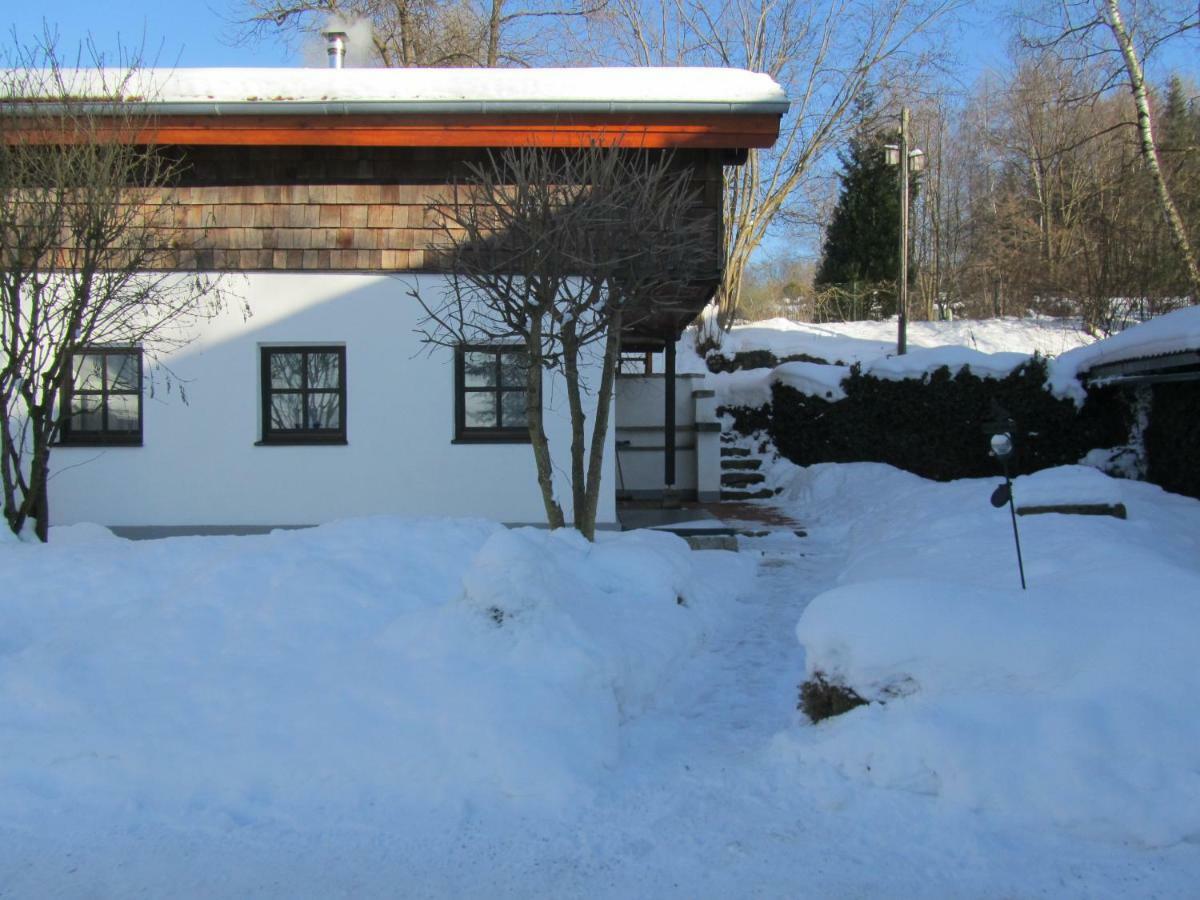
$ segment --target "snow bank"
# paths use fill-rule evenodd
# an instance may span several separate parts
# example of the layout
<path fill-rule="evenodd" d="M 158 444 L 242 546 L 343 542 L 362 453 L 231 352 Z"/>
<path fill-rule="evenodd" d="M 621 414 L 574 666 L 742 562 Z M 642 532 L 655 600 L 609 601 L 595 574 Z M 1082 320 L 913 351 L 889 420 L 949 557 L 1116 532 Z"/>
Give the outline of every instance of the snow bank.
<path fill-rule="evenodd" d="M 865 367 L 864 373 L 877 378 L 891 380 L 920 379 L 943 367 L 948 367 L 952 376 L 957 375 L 964 367 L 980 378 L 1004 378 L 1031 358 L 1026 353 L 1006 352 L 985 353 L 968 347 L 954 346 L 943 346 L 930 348 L 917 348 L 901 356 L 893 356 L 875 360 Z"/>
<path fill-rule="evenodd" d="M 1115 505 L 1123 501 L 1122 483 L 1088 464 L 1047 469 L 1014 479 L 1013 496 L 1018 507 L 1076 505 Z"/>
<path fill-rule="evenodd" d="M 840 385 L 854 363 L 862 365 L 865 374 L 887 379 L 923 378 L 945 365 L 955 375 L 965 367 L 980 378 L 1004 378 L 1036 353 L 1047 357 L 1085 344 L 1092 339 L 1074 321 L 1035 317 L 909 323 L 909 353 L 896 356 L 896 320 L 816 324 L 774 319 L 734 327 L 725 337 L 719 352 L 730 357 L 742 352 L 768 350 L 778 358 L 806 355 L 830 364 L 794 361 L 771 369 L 742 370 L 730 373 L 708 373 L 705 361 L 695 352 L 693 332 L 685 332 L 677 348 L 677 370 L 682 373 L 706 373 L 705 388 L 715 390 L 719 405 L 758 406 L 769 402 L 772 383 L 783 383 L 806 394 L 834 401 L 845 397 Z"/>
<path fill-rule="evenodd" d="M 846 395 L 840 384 L 850 373 L 849 366 L 824 365 L 802 362 L 784 363 L 772 371 L 771 380 L 793 388 L 805 394 L 832 401 L 844 399 Z"/>
<path fill-rule="evenodd" d="M 1200 642 L 1200 503 L 1147 485 L 1069 469 L 1044 472 L 1016 482 L 1017 501 L 1061 496 L 1118 499 L 1130 508 L 1128 522 L 1105 517 L 1041 516 L 1020 520 L 1029 591 L 1019 590 L 1008 510 L 991 508 L 987 500 L 998 478 L 936 484 L 876 464 L 792 468 L 788 494 L 795 515 L 808 516 L 813 534 L 837 538 L 849 551 L 841 585 L 815 598 L 796 627 L 809 674 L 821 671 L 877 702 L 815 726 L 802 726 L 778 736 L 775 749 L 786 758 L 834 770 L 850 780 L 937 797 L 938 802 L 1024 823 L 1051 824 L 1093 837 L 1158 846 L 1200 838 L 1200 722 L 1191 712 L 1200 687 L 1195 661 Z"/>
<path fill-rule="evenodd" d="M 897 331 L 897 320 L 832 323 L 800 323 L 778 318 L 733 327 L 724 337 L 720 352 L 727 356 L 754 350 L 768 350 L 780 358 L 805 354 L 831 363 L 849 365 L 857 362 L 866 365 L 895 354 Z M 910 350 L 940 347 L 964 347 L 984 354 L 1007 353 L 1036 354 L 1052 357 L 1091 343 L 1094 339 L 1082 330 L 1077 320 L 1037 317 L 1005 318 L 937 322 L 909 321 L 907 335 Z M 706 372 L 706 366 L 695 350 L 693 333 L 690 329 L 681 339 L 677 349 L 677 366 L 681 372 Z"/>
<path fill-rule="evenodd" d="M 1084 398 L 1080 375 L 1097 366 L 1124 360 L 1173 353 L 1200 348 L 1200 307 L 1192 306 L 1170 312 L 1130 328 L 1104 340 L 1072 350 L 1053 361 L 1050 367 L 1048 383 L 1057 396 L 1073 398 L 1080 404 Z"/>
<path fill-rule="evenodd" d="M 56 817 L 118 830 L 155 824 L 217 830 L 320 821 L 330 828 L 393 824 L 405 815 L 458 814 L 471 802 L 557 810 L 589 795 L 620 755 L 620 722 L 653 704 L 656 686 L 697 646 L 710 622 L 747 585 L 749 564 L 728 553 L 691 553 L 680 539 L 664 534 L 610 535 L 590 546 L 569 532 L 509 531 L 485 521 L 376 518 L 257 537 L 0 545 L 0 758 L 0 824 L 20 829 L 55 829 Z"/>

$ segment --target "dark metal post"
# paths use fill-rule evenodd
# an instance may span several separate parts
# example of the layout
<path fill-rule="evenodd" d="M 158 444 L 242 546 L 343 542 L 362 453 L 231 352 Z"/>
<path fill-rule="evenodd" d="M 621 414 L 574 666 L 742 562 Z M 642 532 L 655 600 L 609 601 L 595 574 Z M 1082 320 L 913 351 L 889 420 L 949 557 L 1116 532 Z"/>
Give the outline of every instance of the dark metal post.
<path fill-rule="evenodd" d="M 676 376 L 676 352 L 675 341 L 668 334 L 664 349 L 665 375 L 664 443 L 665 447 L 664 470 L 664 480 L 666 493 L 673 492 L 676 476 L 676 427 L 675 404 Z"/>
<path fill-rule="evenodd" d="M 897 297 L 898 301 L 898 324 L 897 355 L 905 355 L 907 347 L 908 291 L 909 174 L 909 108 L 903 107 L 901 111 L 901 121 L 899 137 L 900 225 L 900 253 Z"/>

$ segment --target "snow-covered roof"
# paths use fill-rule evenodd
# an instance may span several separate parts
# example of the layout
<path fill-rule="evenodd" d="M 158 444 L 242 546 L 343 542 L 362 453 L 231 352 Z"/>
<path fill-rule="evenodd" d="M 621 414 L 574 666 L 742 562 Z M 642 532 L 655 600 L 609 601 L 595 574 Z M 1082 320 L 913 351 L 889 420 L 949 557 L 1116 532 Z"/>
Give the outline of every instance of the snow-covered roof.
<path fill-rule="evenodd" d="M 625 67 L 621 68 L 445 69 L 220 68 L 119 70 L 72 70 L 62 73 L 62 85 L 30 89 L 31 96 L 110 99 L 116 95 L 130 101 L 147 103 L 159 112 L 300 112 L 304 106 L 345 106 L 345 111 L 514 112 L 693 111 L 707 113 L 784 113 L 789 105 L 784 91 L 770 76 L 738 69 Z"/>
<path fill-rule="evenodd" d="M 1072 350 L 1059 356 L 1051 366 L 1050 381 L 1056 393 L 1063 396 L 1074 396 L 1078 400 L 1083 394 L 1078 378 L 1103 366 L 1200 350 L 1200 306 L 1191 306 L 1170 312 L 1128 329 L 1099 342 Z"/>

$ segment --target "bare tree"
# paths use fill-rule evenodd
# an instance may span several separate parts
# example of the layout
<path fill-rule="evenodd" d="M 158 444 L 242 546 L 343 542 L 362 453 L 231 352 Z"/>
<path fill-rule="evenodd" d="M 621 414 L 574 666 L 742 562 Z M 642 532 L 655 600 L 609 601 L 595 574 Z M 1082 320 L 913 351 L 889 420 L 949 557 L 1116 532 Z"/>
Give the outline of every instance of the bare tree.
<path fill-rule="evenodd" d="M 47 540 L 49 519 L 47 485 L 51 447 L 71 411 L 61 403 L 62 390 L 72 377 L 72 358 L 88 347 L 141 345 L 150 352 L 185 340 L 183 326 L 194 317 L 210 314 L 221 301 L 217 283 L 205 277 L 170 272 L 176 248 L 175 208 L 167 192 L 179 165 L 154 148 L 133 142 L 135 135 L 148 123 L 121 100 L 134 68 L 80 72 L 60 68 L 50 41 L 31 49 L 15 49 L 0 80 L 0 475 L 6 524 L 18 534 L 32 518 L 38 538 Z"/>
<path fill-rule="evenodd" d="M 848 135 L 854 101 L 871 85 L 889 79 L 917 62 L 916 42 L 922 33 L 961 4 L 958 0 L 837 0 L 820 4 L 799 0 L 740 0 L 734 3 L 717 3 L 710 0 L 612 0 L 605 21 L 612 36 L 594 43 L 608 48 L 608 58 L 640 65 L 708 65 L 740 67 L 769 74 L 784 87 L 793 105 L 782 123 L 780 138 L 770 151 L 750 150 L 746 165 L 726 168 L 726 216 L 723 277 L 718 296 L 720 325 L 729 326 L 737 309 L 743 276 L 751 257 L 775 224 L 791 216 L 803 218 L 804 186 Z"/>
<path fill-rule="evenodd" d="M 243 13 L 237 23 L 246 38 L 280 35 L 286 39 L 317 34 L 334 22 L 341 24 L 365 23 L 370 26 L 373 64 L 388 67 L 481 66 L 528 65 L 533 60 L 545 57 L 546 31 L 563 26 L 566 20 L 591 16 L 603 8 L 606 0 L 391 0 L 242 0 Z"/>
<path fill-rule="evenodd" d="M 552 460 L 542 414 L 542 374 L 552 371 L 563 375 L 571 425 L 570 476 L 574 527 L 591 540 L 594 536 L 605 442 L 623 332 L 653 319 L 677 320 L 697 291 L 716 281 L 715 230 L 686 166 L 676 164 L 672 156 L 608 148 L 549 150 L 525 148 L 493 153 L 485 163 L 471 165 L 452 202 L 437 206 L 446 234 L 443 264 L 449 274 L 446 289 L 411 289 L 428 316 L 421 329 L 424 341 L 441 346 L 518 343 L 526 350 L 526 420 L 548 523 L 553 527 L 565 526 L 564 512 L 554 490 Z M 593 393 L 596 411 L 588 435 L 584 397 Z M 599 384 L 588 384 L 585 374 L 589 362 L 599 363 Z"/>
<path fill-rule="evenodd" d="M 1149 91 L 1143 67 L 1145 59 L 1159 48 L 1190 31 L 1200 30 L 1200 5 L 1182 0 L 1147 0 L 1123 6 L 1120 0 L 1063 0 L 1049 9 L 1036 8 L 1026 16 L 1026 42 L 1041 48 L 1050 48 L 1104 65 L 1109 73 L 1104 88 L 1123 81 L 1128 87 L 1134 101 L 1141 159 L 1157 199 L 1160 214 L 1167 226 L 1170 239 L 1185 271 L 1192 302 L 1200 302 L 1200 264 L 1186 226 L 1162 170 Z"/>

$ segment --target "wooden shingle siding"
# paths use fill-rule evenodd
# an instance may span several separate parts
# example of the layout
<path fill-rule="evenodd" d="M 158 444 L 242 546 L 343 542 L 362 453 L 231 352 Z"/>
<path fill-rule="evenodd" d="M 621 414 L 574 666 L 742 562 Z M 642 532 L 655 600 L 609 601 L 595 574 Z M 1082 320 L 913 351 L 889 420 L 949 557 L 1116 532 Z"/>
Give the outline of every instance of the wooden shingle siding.
<path fill-rule="evenodd" d="M 190 147 L 174 149 L 183 165 L 179 183 L 161 198 L 175 202 L 174 215 L 179 231 L 177 246 L 165 265 L 171 268 L 262 271 L 438 271 L 438 248 L 447 242 L 432 205 L 454 202 L 454 180 L 466 177 L 466 162 L 486 160 L 486 151 L 465 149 L 401 148 Z M 698 205 L 715 213 L 713 241 L 718 243 L 721 202 L 721 160 L 714 151 L 678 151 L 676 164 L 693 168 L 697 182 Z"/>

